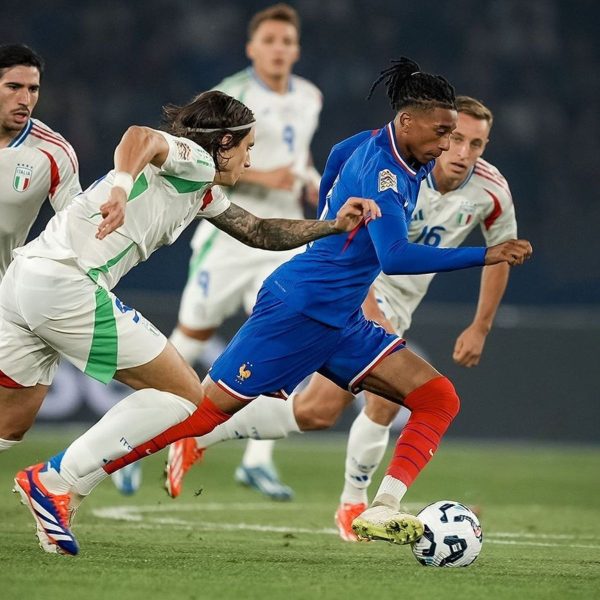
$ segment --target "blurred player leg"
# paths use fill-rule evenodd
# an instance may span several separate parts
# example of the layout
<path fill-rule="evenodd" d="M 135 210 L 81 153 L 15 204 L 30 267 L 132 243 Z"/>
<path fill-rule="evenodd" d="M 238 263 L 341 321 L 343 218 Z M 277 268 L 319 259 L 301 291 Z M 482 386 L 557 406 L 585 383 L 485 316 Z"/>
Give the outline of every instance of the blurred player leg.
<path fill-rule="evenodd" d="M 235 470 L 234 477 L 238 483 L 254 489 L 274 500 L 283 501 L 290 501 L 293 497 L 293 490 L 288 486 L 282 483 L 273 462 L 273 454 L 274 440 L 261 440 L 248 439 L 242 462 Z"/>

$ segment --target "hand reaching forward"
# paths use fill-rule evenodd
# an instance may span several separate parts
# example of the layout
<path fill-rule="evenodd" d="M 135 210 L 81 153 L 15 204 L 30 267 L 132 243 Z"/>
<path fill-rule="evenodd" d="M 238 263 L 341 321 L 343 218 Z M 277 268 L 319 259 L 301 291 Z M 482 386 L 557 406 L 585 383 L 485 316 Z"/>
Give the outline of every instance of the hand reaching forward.
<path fill-rule="evenodd" d="M 104 239 L 107 235 L 114 231 L 119 227 L 124 224 L 127 195 L 124 189 L 118 186 L 113 186 L 105 203 L 100 206 L 100 212 L 103 218 L 98 227 L 96 238 L 100 240 Z"/>
<path fill-rule="evenodd" d="M 512 266 L 520 265 L 532 256 L 532 245 L 526 240 L 509 240 L 500 244 L 488 248 L 485 255 L 485 265 L 491 265 L 506 262 Z"/>
<path fill-rule="evenodd" d="M 381 212 L 375 201 L 368 199 L 354 197 L 350 197 L 338 211 L 336 217 L 334 224 L 334 228 L 338 231 L 342 232 L 347 231 L 351 231 L 357 227 L 363 220 L 373 220 L 381 216 Z"/>

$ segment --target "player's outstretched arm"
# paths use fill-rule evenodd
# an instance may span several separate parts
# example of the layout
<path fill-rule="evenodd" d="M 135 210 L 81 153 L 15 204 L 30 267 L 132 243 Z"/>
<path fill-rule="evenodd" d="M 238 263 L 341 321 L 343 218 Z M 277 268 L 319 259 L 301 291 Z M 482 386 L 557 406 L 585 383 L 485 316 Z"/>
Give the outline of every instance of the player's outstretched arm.
<path fill-rule="evenodd" d="M 486 250 L 485 257 L 485 265 L 491 265 L 505 262 L 512 266 L 520 265 L 530 258 L 533 252 L 531 244 L 526 240 L 510 240 L 490 247 Z"/>
<path fill-rule="evenodd" d="M 476 312 L 471 324 L 464 329 L 457 338 L 453 352 L 453 359 L 456 364 L 470 368 L 478 365 L 482 355 L 487 336 L 491 330 L 496 313 L 500 304 L 508 283 L 510 268 L 506 262 L 494 265 L 486 265 L 482 271 L 478 302 Z"/>
<path fill-rule="evenodd" d="M 321 220 L 261 219 L 232 203 L 228 209 L 219 215 L 208 220 L 217 227 L 248 246 L 270 250 L 285 250 L 295 248 L 320 238 L 330 235 L 350 231 L 356 227 L 366 218 L 377 219 L 381 214 L 376 203 L 371 200 L 359 198 L 350 198 L 339 210 L 335 220 Z"/>
<path fill-rule="evenodd" d="M 144 167 L 150 163 L 159 167 L 163 165 L 167 158 L 169 150 L 168 144 L 163 136 L 150 128 L 138 126 L 131 126 L 127 130 L 115 150 L 114 158 L 115 172 L 114 184 L 105 203 L 100 206 L 100 211 L 103 219 L 99 225 L 96 237 L 101 240 L 124 223 L 126 202 L 135 180 Z"/>

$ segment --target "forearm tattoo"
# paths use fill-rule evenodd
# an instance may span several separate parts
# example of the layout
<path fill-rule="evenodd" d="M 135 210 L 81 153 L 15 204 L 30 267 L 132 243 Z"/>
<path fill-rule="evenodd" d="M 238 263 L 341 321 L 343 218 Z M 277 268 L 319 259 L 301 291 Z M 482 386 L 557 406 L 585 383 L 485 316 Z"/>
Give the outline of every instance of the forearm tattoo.
<path fill-rule="evenodd" d="M 295 248 L 317 239 L 339 232 L 334 226 L 334 221 L 275 219 L 261 219 L 232 203 L 229 208 L 218 216 L 208 220 L 217 227 L 248 246 L 270 250 L 285 250 Z"/>

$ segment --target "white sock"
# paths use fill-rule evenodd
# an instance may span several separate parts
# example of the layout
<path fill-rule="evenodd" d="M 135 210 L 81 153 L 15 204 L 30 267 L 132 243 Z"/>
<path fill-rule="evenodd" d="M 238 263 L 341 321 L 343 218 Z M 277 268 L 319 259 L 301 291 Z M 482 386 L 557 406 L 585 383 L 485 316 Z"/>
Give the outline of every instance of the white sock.
<path fill-rule="evenodd" d="M 150 388 L 136 391 L 118 403 L 106 413 L 102 419 L 71 444 L 62 455 L 58 455 L 49 461 L 50 469 L 40 474 L 40 480 L 52 493 L 63 494 L 74 488 L 79 480 L 87 476 L 92 479 L 87 484 L 93 487 L 107 475 L 99 472 L 103 466 L 110 461 L 125 455 L 133 448 L 151 439 L 163 431 L 187 418 L 196 410 L 196 406 L 191 402 L 171 393 Z"/>
<path fill-rule="evenodd" d="M 382 481 L 373 502 L 373 505 L 378 504 L 388 506 L 397 511 L 400 507 L 400 503 L 407 490 L 407 486 L 401 481 L 387 474 Z"/>
<path fill-rule="evenodd" d="M 101 467 L 80 478 L 75 482 L 70 490 L 81 497 L 85 497 L 90 494 L 92 490 L 108 476 L 108 475 Z"/>
<path fill-rule="evenodd" d="M 189 364 L 193 366 L 201 357 L 208 342 L 189 337 L 176 327 L 170 335 L 169 340 L 185 360 Z"/>
<path fill-rule="evenodd" d="M 293 404 L 295 395 L 291 395 L 287 400 L 265 396 L 258 397 L 236 413 L 227 421 L 218 426 L 208 434 L 196 438 L 198 448 L 207 448 L 213 445 L 227 440 L 236 439 L 271 440 L 285 438 L 290 432 L 300 432 L 294 413 Z"/>
<path fill-rule="evenodd" d="M 245 451 L 242 460 L 242 464 L 246 467 L 250 468 L 272 463 L 273 448 L 275 444 L 275 440 L 259 440 L 249 439 L 246 445 Z"/>
<path fill-rule="evenodd" d="M 7 450 L 8 450 L 13 447 L 17 444 L 21 442 L 23 440 L 8 440 L 0 438 L 0 452 Z"/>
<path fill-rule="evenodd" d="M 390 427 L 378 424 L 371 420 L 365 413 L 364 408 L 355 419 L 349 433 L 345 466 L 345 484 L 340 499 L 342 503 L 368 503 L 367 490 L 372 480 L 372 475 L 379 466 L 387 447 Z"/>

